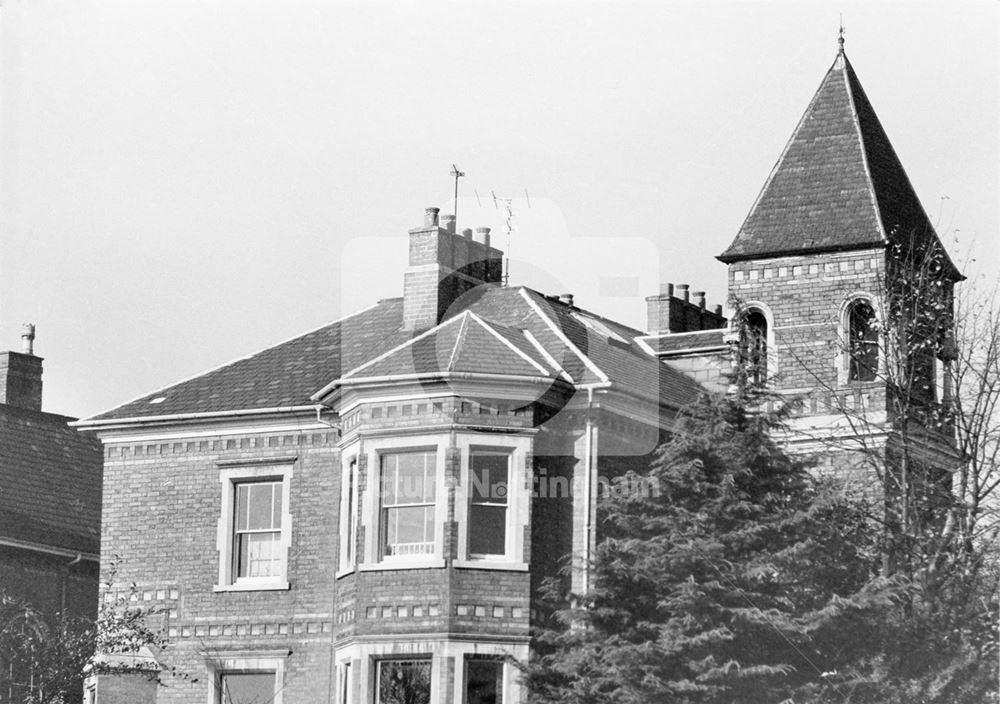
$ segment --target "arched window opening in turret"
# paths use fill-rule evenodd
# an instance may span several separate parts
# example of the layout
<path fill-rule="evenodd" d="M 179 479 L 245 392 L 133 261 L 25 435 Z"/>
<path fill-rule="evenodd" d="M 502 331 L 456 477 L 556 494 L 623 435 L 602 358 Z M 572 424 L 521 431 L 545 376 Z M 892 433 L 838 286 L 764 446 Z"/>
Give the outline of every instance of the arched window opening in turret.
<path fill-rule="evenodd" d="M 862 299 L 853 303 L 848 310 L 847 329 L 848 333 L 849 381 L 856 382 L 874 381 L 877 375 L 879 362 L 878 339 L 878 333 L 875 324 L 875 311 L 869 302 Z"/>
<path fill-rule="evenodd" d="M 749 383 L 760 386 L 767 382 L 767 353 L 768 323 L 763 313 L 757 310 L 749 310 L 742 318 L 742 323 L 740 333 L 740 351 L 741 363 Z"/>

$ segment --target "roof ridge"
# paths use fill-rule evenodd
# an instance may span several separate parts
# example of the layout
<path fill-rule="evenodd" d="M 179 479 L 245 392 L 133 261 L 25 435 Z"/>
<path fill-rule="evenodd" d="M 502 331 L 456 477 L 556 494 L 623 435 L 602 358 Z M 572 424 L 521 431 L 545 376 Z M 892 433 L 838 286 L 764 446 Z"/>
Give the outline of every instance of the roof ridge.
<path fill-rule="evenodd" d="M 454 371 L 459 349 L 462 345 L 468 333 L 468 326 L 471 313 L 467 309 L 458 316 L 455 316 L 456 319 L 460 317 L 462 321 L 450 354 L 446 371 L 450 372 Z"/>
<path fill-rule="evenodd" d="M 470 316 L 503 344 L 534 367 L 544 374 L 551 374 L 551 370 L 547 370 L 541 365 L 515 346 L 505 337 L 492 327 L 492 325 L 474 313 L 469 312 Z"/>
<path fill-rule="evenodd" d="M 563 378 L 570 383 L 576 383 L 572 377 L 545 348 L 534 336 L 529 330 L 525 329 L 520 331 L 536 349 L 538 349 L 543 356 L 552 366 L 558 373 L 557 375 Z"/>
<path fill-rule="evenodd" d="M 842 73 L 849 104 L 860 147 L 863 167 L 867 182 L 870 200 L 873 207 L 883 243 L 888 245 L 889 241 L 886 232 L 883 215 L 877 199 L 873 177 L 871 171 L 868 149 L 858 114 L 855 96 L 847 70 L 853 71 L 845 53 L 841 52 L 838 56 L 838 60 L 843 59 Z"/>
<path fill-rule="evenodd" d="M 581 359 L 585 366 L 589 369 L 605 383 L 609 383 L 610 379 L 589 357 L 582 352 L 542 310 L 536 301 L 532 299 L 523 286 L 520 293 L 529 305 L 563 343 Z"/>
<path fill-rule="evenodd" d="M 451 325 L 462 318 L 462 314 L 452 317 L 401 343 L 383 353 L 352 369 L 346 373 L 342 373 L 339 378 L 347 378 L 351 376 L 365 368 L 385 359 L 399 351 Z M 330 384 L 329 384 L 310 398 L 314 398 L 325 393 Z"/>

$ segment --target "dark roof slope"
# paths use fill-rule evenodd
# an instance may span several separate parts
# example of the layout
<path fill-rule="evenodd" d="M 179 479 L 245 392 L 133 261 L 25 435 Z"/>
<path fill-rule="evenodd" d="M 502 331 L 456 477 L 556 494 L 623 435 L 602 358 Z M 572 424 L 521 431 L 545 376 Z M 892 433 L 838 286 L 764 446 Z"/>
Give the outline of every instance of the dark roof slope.
<path fill-rule="evenodd" d="M 543 361 L 538 360 L 538 350 L 531 350 L 523 334 L 517 339 L 518 332 L 502 328 L 498 331 L 470 311 L 465 311 L 368 363 L 346 373 L 342 379 L 364 379 L 417 374 L 438 374 L 451 372 L 470 373 L 500 373 L 525 376 L 551 376 L 553 372 L 545 367 Z"/>
<path fill-rule="evenodd" d="M 518 287 L 483 286 L 467 299 L 466 311 L 482 319 L 468 318 L 465 327 L 451 320 L 420 339 L 402 328 L 402 299 L 391 299 L 342 320 L 159 391 L 89 419 L 88 423 L 136 418 L 302 406 L 315 403 L 309 398 L 343 376 L 347 378 L 412 373 L 440 368 L 442 349 L 457 351 L 452 361 L 463 370 L 526 375 L 564 374 L 575 384 L 598 383 L 609 380 L 616 389 L 642 397 L 680 405 L 692 401 L 701 390 L 695 382 L 651 356 L 632 339 L 642 333 L 527 289 Z M 617 341 L 599 333 L 601 326 L 622 339 Z M 598 320 L 596 331 L 580 320 Z M 390 355 L 384 354 L 413 341 Z"/>
<path fill-rule="evenodd" d="M 410 338 L 411 334 L 400 329 L 402 317 L 402 298 L 379 301 L 376 306 L 198 376 L 158 391 L 96 416 L 92 420 L 100 420 L 194 413 L 204 413 L 310 405 L 310 395 L 345 370 L 352 369 Z"/>
<path fill-rule="evenodd" d="M 937 241 L 933 228 L 847 57 L 841 52 L 825 76 L 732 244 L 718 259 L 725 262 L 767 257 L 882 246 L 890 242 Z"/>
<path fill-rule="evenodd" d="M 72 550 L 94 553 L 99 552 L 102 479 L 102 444 L 94 437 L 82 434 L 67 425 L 73 418 L 0 404 L 0 536 Z"/>

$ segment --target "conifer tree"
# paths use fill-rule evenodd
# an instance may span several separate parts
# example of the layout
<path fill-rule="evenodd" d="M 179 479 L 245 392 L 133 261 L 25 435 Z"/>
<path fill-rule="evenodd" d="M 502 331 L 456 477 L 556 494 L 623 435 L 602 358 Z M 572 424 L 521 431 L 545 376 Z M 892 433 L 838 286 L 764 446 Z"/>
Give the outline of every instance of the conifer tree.
<path fill-rule="evenodd" d="M 787 411 L 768 411 L 776 402 L 745 382 L 735 395 L 707 396 L 688 410 L 644 477 L 657 491 L 605 495 L 599 505 L 599 541 L 591 566 L 591 592 L 568 596 L 553 580 L 546 591 L 554 609 L 547 625 L 536 633 L 536 656 L 524 671 L 533 702 L 590 704 L 782 702 L 804 689 L 818 691 L 856 647 L 874 639 L 864 614 L 890 603 L 897 585 L 878 579 L 879 553 L 864 522 L 865 507 L 845 500 L 811 477 L 803 460 L 785 453 L 771 438 Z M 852 643 L 823 641 L 849 622 Z"/>

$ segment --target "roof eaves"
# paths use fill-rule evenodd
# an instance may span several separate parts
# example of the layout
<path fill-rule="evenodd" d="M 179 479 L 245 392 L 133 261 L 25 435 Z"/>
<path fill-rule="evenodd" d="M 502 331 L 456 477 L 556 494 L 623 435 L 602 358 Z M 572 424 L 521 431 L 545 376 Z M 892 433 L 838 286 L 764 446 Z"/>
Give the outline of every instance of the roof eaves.
<path fill-rule="evenodd" d="M 820 254 L 871 249 L 887 246 L 885 242 L 878 242 L 834 245 L 826 247 L 808 247 L 770 252 L 766 254 L 766 259 L 774 259 L 791 256 L 798 256 L 808 254 Z M 759 253 L 741 253 L 733 255 L 718 255 L 716 259 L 726 264 L 760 259 L 764 256 Z"/>
<path fill-rule="evenodd" d="M 339 380 L 341 386 L 410 382 L 415 381 L 445 381 L 453 379 L 458 380 L 485 381 L 502 381 L 506 382 L 517 381 L 529 383 L 539 383 L 550 384 L 563 380 L 549 376 L 513 375 L 495 373 L 470 372 L 425 372 L 367 377 L 359 377 Z"/>
<path fill-rule="evenodd" d="M 85 419 L 67 424 L 72 427 L 87 429 L 144 423 L 154 423 L 171 422 L 257 415 L 266 415 L 286 413 L 297 413 L 326 408 L 323 404 L 318 404 L 267 408 L 239 409 L 220 411 L 168 414 L 153 416 L 139 416 L 124 418 Z"/>

